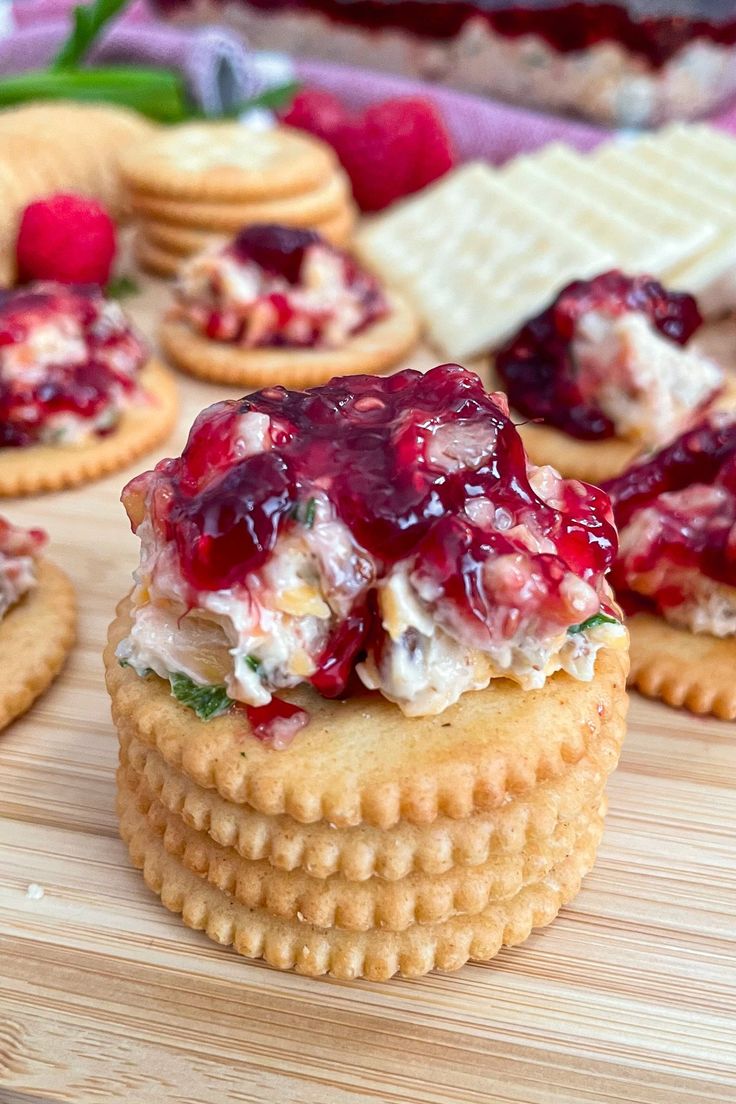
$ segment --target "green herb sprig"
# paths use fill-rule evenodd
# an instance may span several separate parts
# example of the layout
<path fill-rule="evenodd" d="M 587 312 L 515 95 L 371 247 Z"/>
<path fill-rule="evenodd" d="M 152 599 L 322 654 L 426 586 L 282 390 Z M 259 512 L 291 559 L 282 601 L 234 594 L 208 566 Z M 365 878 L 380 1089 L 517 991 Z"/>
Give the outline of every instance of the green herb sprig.
<path fill-rule="evenodd" d="M 179 73 L 165 68 L 126 65 L 104 66 L 86 66 L 86 59 L 106 26 L 122 12 L 129 0 L 95 0 L 88 4 L 80 4 L 73 9 L 71 30 L 47 69 L 13 75 L 0 79 L 0 109 L 37 99 L 106 102 L 128 107 L 159 123 L 173 123 L 206 118 L 205 114 L 194 107 L 188 96 L 185 84 Z M 292 81 L 270 89 L 224 113 L 226 118 L 234 118 L 252 108 L 279 109 L 290 102 L 298 88 L 298 83 Z"/>
<path fill-rule="evenodd" d="M 234 702 L 229 697 L 225 687 L 220 685 L 206 686 L 199 685 L 187 676 L 181 673 L 170 673 L 169 678 L 172 694 L 180 703 L 192 709 L 200 719 L 207 721 L 228 711 Z"/>

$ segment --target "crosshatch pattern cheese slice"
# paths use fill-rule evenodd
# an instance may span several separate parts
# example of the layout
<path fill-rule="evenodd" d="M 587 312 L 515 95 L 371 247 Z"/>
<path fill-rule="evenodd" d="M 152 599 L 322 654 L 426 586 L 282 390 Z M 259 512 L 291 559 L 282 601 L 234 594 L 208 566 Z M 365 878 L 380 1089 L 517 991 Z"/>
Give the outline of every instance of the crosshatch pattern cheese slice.
<path fill-rule="evenodd" d="M 605 163 L 594 162 L 588 157 L 556 144 L 533 156 L 519 158 L 500 172 L 518 196 L 551 212 L 556 211 L 563 232 L 572 224 L 580 234 L 590 235 L 592 241 L 610 250 L 618 265 L 633 272 L 646 271 L 659 275 L 672 265 L 691 255 L 714 235 L 714 228 L 681 206 L 671 205 L 666 194 L 641 187 L 636 178 L 612 172 Z"/>
<path fill-rule="evenodd" d="M 573 232 L 561 234 L 553 217 L 519 200 L 495 170 L 480 163 L 471 163 L 366 226 L 357 236 L 357 249 L 364 262 L 376 270 L 385 281 L 399 286 L 422 316 L 432 339 L 443 354 L 458 358 L 470 357 L 500 342 L 512 332 L 519 319 L 542 308 L 560 282 L 592 274 L 611 265 L 611 254 Z"/>
<path fill-rule="evenodd" d="M 444 354 L 460 359 L 495 347 L 527 318 L 542 309 L 566 283 L 615 266 L 631 273 L 650 273 L 672 287 L 696 294 L 705 315 L 717 314 L 736 305 L 736 140 L 705 125 L 676 125 L 651 136 L 617 138 L 584 155 L 557 143 L 517 158 L 498 169 L 478 163 L 469 164 L 369 223 L 358 236 L 358 248 L 365 262 L 404 290 L 425 322 L 432 340 Z"/>

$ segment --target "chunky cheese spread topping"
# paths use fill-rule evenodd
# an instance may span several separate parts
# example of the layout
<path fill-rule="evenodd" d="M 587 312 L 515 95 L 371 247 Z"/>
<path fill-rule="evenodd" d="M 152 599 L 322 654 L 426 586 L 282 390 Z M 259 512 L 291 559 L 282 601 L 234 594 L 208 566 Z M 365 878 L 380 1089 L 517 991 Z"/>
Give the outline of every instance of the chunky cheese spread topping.
<path fill-rule="evenodd" d="M 360 269 L 349 256 L 326 243 L 316 232 L 281 226 L 257 225 L 243 229 L 230 244 L 199 254 L 187 264 L 177 284 L 172 315 L 184 319 L 206 337 L 246 347 L 341 347 L 349 338 L 388 313 L 388 305 L 375 279 Z"/>
<path fill-rule="evenodd" d="M 651 609 L 680 627 L 721 637 L 736 635 L 736 420 L 726 415 L 712 417 L 640 465 L 607 484 L 620 530 L 620 548 L 613 575 L 617 593 L 631 610 Z"/>
<path fill-rule="evenodd" d="M 387 378 L 363 376 L 337 379 L 303 393 L 273 387 L 240 400 L 221 401 L 198 416 L 181 458 L 166 461 L 129 483 L 122 498 L 141 544 L 131 631 L 119 648 L 119 658 L 136 669 L 170 679 L 197 708 L 198 689 L 221 688 L 220 698 L 207 697 L 201 716 L 239 701 L 247 706 L 255 729 L 262 709 L 273 709 L 273 694 L 306 683 L 330 698 L 348 692 L 353 676 L 398 704 L 408 716 L 441 712 L 465 691 L 485 687 L 494 678 L 506 676 L 525 688 L 539 687 L 559 668 L 581 679 L 591 679 L 596 652 L 604 646 L 624 647 L 626 640 L 605 577 L 617 545 L 607 497 L 597 489 L 529 464 L 502 395 L 486 394 L 478 377 L 453 364 L 423 374 L 409 370 Z"/>
<path fill-rule="evenodd" d="M 549 308 L 526 324 L 499 353 L 495 364 L 514 408 L 579 438 L 600 439 L 615 436 L 655 447 L 667 442 L 697 421 L 722 388 L 724 375 L 721 367 L 686 344 L 702 323 L 694 299 L 688 295 L 666 291 L 659 283 L 646 277 L 631 278 L 611 271 L 590 281 L 578 281 L 565 288 Z"/>
<path fill-rule="evenodd" d="M 80 443 L 113 430 L 128 405 L 144 400 L 136 378 L 148 355 L 141 341 L 131 329 L 118 303 L 106 301 L 97 287 L 75 287 L 46 282 L 11 291 L 0 291 L 0 447 L 16 447 L 42 443 L 66 445 Z"/>

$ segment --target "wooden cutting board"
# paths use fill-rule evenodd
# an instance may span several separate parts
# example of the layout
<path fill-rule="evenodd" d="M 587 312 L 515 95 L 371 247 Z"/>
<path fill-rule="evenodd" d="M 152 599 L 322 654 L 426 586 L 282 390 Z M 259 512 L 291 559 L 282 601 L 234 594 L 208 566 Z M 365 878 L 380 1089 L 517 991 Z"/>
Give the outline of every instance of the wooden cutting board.
<path fill-rule="evenodd" d="M 21 1104 L 50 1100 L 82 1104 L 242 1104 L 451 1104 L 613 1104 L 695 1104 L 736 1101 L 736 725 L 697 718 L 633 696 L 629 736 L 620 767 L 610 785 L 610 813 L 598 864 L 572 906 L 550 927 L 486 965 L 470 965 L 457 974 L 381 984 L 309 980 L 242 959 L 188 930 L 148 892 L 117 837 L 114 810 L 115 743 L 99 658 L 116 599 L 127 589 L 138 551 L 117 498 L 126 476 L 118 475 L 78 491 L 0 506 L 16 521 L 48 527 L 53 557 L 73 576 L 81 606 L 78 645 L 61 679 L 27 716 L 0 735 L 0 1103 Z M 181 428 L 165 451 L 178 451 L 196 411 L 228 392 L 181 379 Z M 159 284 L 149 283 L 130 308 L 148 333 L 166 295 Z M 736 349 L 733 328 L 713 337 Z M 413 362 L 427 367 L 436 358 L 421 352 Z M 31 883 L 44 888 L 41 900 L 28 895 Z"/>

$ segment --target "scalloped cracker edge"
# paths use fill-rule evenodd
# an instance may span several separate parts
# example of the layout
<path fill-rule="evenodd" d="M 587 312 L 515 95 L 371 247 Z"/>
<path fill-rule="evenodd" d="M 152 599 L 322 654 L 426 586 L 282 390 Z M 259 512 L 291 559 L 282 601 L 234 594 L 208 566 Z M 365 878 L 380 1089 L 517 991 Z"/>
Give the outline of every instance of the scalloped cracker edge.
<path fill-rule="evenodd" d="M 274 916 L 309 923 L 319 927 L 363 931 L 378 929 L 403 932 L 414 924 L 432 924 L 445 921 L 456 915 L 477 915 L 492 904 L 514 897 L 525 885 L 539 881 L 573 852 L 603 816 L 601 791 L 573 819 L 559 822 L 552 837 L 511 855 L 496 856 L 488 863 L 474 869 L 455 868 L 438 877 L 414 874 L 393 883 L 375 877 L 361 883 L 351 882 L 338 875 L 319 880 L 300 870 L 285 872 L 274 869 L 267 861 L 255 862 L 243 859 L 235 850 L 219 846 L 205 833 L 197 833 L 158 802 L 141 777 L 130 768 L 120 767 L 117 778 L 120 804 L 124 808 L 133 801 L 155 830 L 162 834 L 165 849 L 186 867 L 249 908 L 262 909 Z"/>
<path fill-rule="evenodd" d="M 467 693 L 440 715 L 409 719 L 379 694 L 361 693 L 343 701 L 326 700 L 306 686 L 284 695 L 309 711 L 311 720 L 287 749 L 277 751 L 251 736 L 243 711 L 236 710 L 204 723 L 171 696 L 168 684 L 154 676 L 143 679 L 117 662 L 114 649 L 130 630 L 130 599 L 122 600 L 109 632 L 105 656 L 106 676 L 114 723 L 158 750 L 166 761 L 205 788 L 216 788 L 226 800 L 248 805 L 268 815 L 287 814 L 306 824 L 323 819 L 344 828 L 365 822 L 386 829 L 403 820 L 426 825 L 441 815 L 461 819 L 499 806 L 511 797 L 531 792 L 542 780 L 557 777 L 585 755 L 587 747 L 611 726 L 615 737 L 625 726 L 627 653 L 612 650 L 599 653 L 594 680 L 586 684 L 559 672 L 538 691 L 523 691 L 506 679 L 498 679 L 486 690 Z"/>
<path fill-rule="evenodd" d="M 66 574 L 48 560 L 40 559 L 37 563 L 37 585 L 6 613 L 0 622 L 0 669 L 2 676 L 0 687 L 0 730 L 26 711 L 57 677 L 74 643 L 76 627 L 76 603 L 73 587 Z"/>
<path fill-rule="evenodd" d="M 631 662 L 630 683 L 646 696 L 660 700 L 673 707 L 683 707 L 697 714 L 710 714 L 722 720 L 736 720 L 736 638 L 716 638 L 708 634 L 696 634 L 668 623 L 664 618 L 646 613 L 637 613 L 627 621 L 630 632 Z"/>
<path fill-rule="evenodd" d="M 553 869 L 547 877 L 522 889 L 517 895 L 473 917 L 457 917 L 436 925 L 415 925 L 403 932 L 373 931 L 359 933 L 320 928 L 301 922 L 274 918 L 263 910 L 246 908 L 187 869 L 166 851 L 160 836 L 133 805 L 121 809 L 120 830 L 134 865 L 142 869 L 147 885 L 170 911 L 180 913 L 185 924 L 247 957 L 266 960 L 271 966 L 311 976 L 329 975 L 346 981 L 362 977 L 383 981 L 397 974 L 413 978 L 434 970 L 457 971 L 470 959 L 489 961 L 505 945 L 515 945 L 526 940 L 534 928 L 549 924 L 579 892 L 582 879 L 593 865 L 603 826 L 598 825 L 577 851 Z"/>
<path fill-rule="evenodd" d="M 335 219 L 348 210 L 353 202 L 348 178 L 343 171 L 335 171 L 317 187 L 293 196 L 284 198 L 267 198 L 254 202 L 234 202 L 220 201 L 198 202 L 130 191 L 130 204 L 137 217 L 161 224 L 173 234 L 195 229 L 214 231 L 234 232 L 244 225 L 258 223 L 275 223 L 298 227 L 306 227 Z"/>
<path fill-rule="evenodd" d="M 324 184 L 337 170 L 337 159 L 331 147 L 315 137 L 285 126 L 260 132 L 231 121 L 185 123 L 168 127 L 124 153 L 118 164 L 124 183 L 131 191 L 193 202 L 247 202 L 299 196 Z"/>
<path fill-rule="evenodd" d="M 303 870 L 316 879 L 338 874 L 350 881 L 361 882 L 375 875 L 392 882 L 412 874 L 440 875 L 456 866 L 474 868 L 500 856 L 517 854 L 524 849 L 539 849 L 561 822 L 575 817 L 603 788 L 620 755 L 623 730 L 603 729 L 587 748 L 585 757 L 558 778 L 543 782 L 523 800 L 514 800 L 491 812 L 456 821 L 442 816 L 425 827 L 400 822 L 387 832 L 369 825 L 341 829 L 324 822 L 305 825 L 286 815 L 272 817 L 224 800 L 216 791 L 204 789 L 168 765 L 156 750 L 120 730 L 121 761 L 142 776 L 153 795 L 169 810 L 197 832 L 207 832 L 217 844 L 232 848 L 247 861 L 265 860 L 282 871 Z"/>

